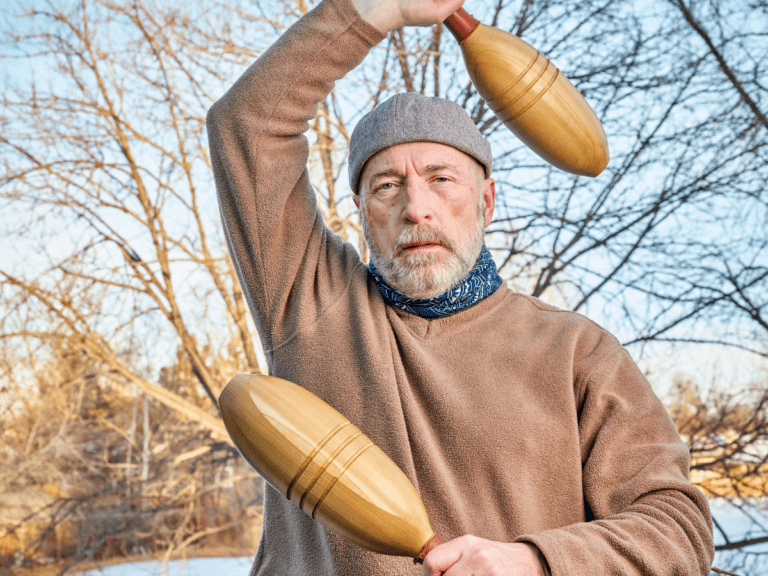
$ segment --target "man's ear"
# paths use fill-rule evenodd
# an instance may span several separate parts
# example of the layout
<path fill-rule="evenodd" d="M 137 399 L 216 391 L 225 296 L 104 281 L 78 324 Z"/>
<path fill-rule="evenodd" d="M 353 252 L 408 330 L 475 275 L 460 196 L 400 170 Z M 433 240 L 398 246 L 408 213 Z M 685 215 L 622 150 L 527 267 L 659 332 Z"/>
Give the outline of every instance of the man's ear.
<path fill-rule="evenodd" d="M 360 195 L 358 192 L 357 194 L 353 194 L 353 200 L 357 208 L 360 209 Z"/>
<path fill-rule="evenodd" d="M 485 210 L 484 214 L 485 220 L 485 227 L 489 226 L 492 220 L 495 207 L 495 199 L 496 195 L 495 182 L 494 178 L 488 178 L 482 181 L 482 192 L 484 196 L 485 204 Z"/>

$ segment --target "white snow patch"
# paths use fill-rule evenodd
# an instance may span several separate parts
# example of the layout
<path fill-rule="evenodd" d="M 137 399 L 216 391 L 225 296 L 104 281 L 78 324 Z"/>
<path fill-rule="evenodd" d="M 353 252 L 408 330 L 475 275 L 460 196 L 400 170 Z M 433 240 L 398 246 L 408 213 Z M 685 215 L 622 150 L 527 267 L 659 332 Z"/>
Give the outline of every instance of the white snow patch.
<path fill-rule="evenodd" d="M 172 560 L 164 565 L 159 561 L 148 561 L 115 565 L 79 573 L 75 576 L 216 576 L 220 575 L 235 576 L 247 576 L 254 559 L 249 557 L 239 557 L 235 558 L 198 558 L 186 560 Z"/>

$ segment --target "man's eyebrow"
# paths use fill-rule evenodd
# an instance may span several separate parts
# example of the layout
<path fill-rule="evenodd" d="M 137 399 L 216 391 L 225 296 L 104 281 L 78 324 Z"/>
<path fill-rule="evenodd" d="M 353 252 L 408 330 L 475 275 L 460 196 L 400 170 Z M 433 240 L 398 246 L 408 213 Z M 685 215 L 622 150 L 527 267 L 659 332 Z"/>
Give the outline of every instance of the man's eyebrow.
<path fill-rule="evenodd" d="M 449 163 L 434 163 L 426 166 L 424 170 L 425 172 L 432 173 L 438 172 L 446 170 L 453 171 L 455 172 L 457 170 L 456 166 Z"/>
<path fill-rule="evenodd" d="M 442 162 L 434 163 L 428 165 L 424 168 L 424 172 L 429 173 L 433 173 L 448 170 L 455 172 L 457 168 L 453 164 Z M 401 178 L 402 176 L 401 172 L 394 168 L 387 168 L 373 174 L 369 177 L 368 182 L 373 182 L 380 178 L 389 177 L 394 177 Z"/>
<path fill-rule="evenodd" d="M 402 177 L 401 173 L 397 170 L 393 168 L 389 168 L 380 171 L 373 174 L 369 177 L 369 182 L 373 182 L 375 180 L 380 178 L 393 176 L 396 177 Z"/>

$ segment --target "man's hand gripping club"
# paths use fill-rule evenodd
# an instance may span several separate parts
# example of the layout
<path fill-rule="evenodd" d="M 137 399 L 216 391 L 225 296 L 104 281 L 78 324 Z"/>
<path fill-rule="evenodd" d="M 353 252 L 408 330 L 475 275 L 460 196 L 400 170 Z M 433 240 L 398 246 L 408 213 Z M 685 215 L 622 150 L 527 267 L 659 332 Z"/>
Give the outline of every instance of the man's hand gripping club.
<path fill-rule="evenodd" d="M 371 24 L 385 34 L 393 30 L 406 26 L 430 26 L 443 21 L 463 5 L 464 0 L 352 0 L 352 2 L 364 20 Z"/>
<path fill-rule="evenodd" d="M 466 535 L 436 547 L 426 556 L 423 566 L 423 576 L 485 576 L 545 576 L 549 573 L 544 567 L 542 558 L 538 550 L 531 545 L 523 543 L 502 543 Z"/>

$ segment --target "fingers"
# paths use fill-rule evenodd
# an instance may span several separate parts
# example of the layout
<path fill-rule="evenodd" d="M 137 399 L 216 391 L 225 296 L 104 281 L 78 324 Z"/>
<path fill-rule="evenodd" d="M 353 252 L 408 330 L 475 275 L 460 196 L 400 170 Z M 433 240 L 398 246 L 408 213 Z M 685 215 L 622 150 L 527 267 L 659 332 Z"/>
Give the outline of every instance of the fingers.
<path fill-rule="evenodd" d="M 448 0 L 441 2 L 440 11 L 438 16 L 439 20 L 437 21 L 442 22 L 446 19 L 452 14 L 460 9 L 463 5 L 465 0 Z"/>
<path fill-rule="evenodd" d="M 463 5 L 465 0 L 352 0 L 353 5 L 364 19 L 384 33 L 405 26 L 429 26 L 443 21 Z"/>
<path fill-rule="evenodd" d="M 442 22 L 463 6 L 464 0 L 400 0 L 400 10 L 402 17 L 403 25 L 428 26 Z"/>
<path fill-rule="evenodd" d="M 476 547 L 474 540 L 479 540 L 477 537 L 467 535 L 455 539 L 436 547 L 426 556 L 423 564 L 422 573 L 423 576 L 439 576 L 455 565 L 461 560 L 462 554 L 467 554 L 472 552 Z"/>
<path fill-rule="evenodd" d="M 464 3 L 464 0 L 429 0 L 425 3 L 428 4 L 427 12 L 432 18 L 431 24 L 442 22 L 455 12 L 461 8 Z"/>

